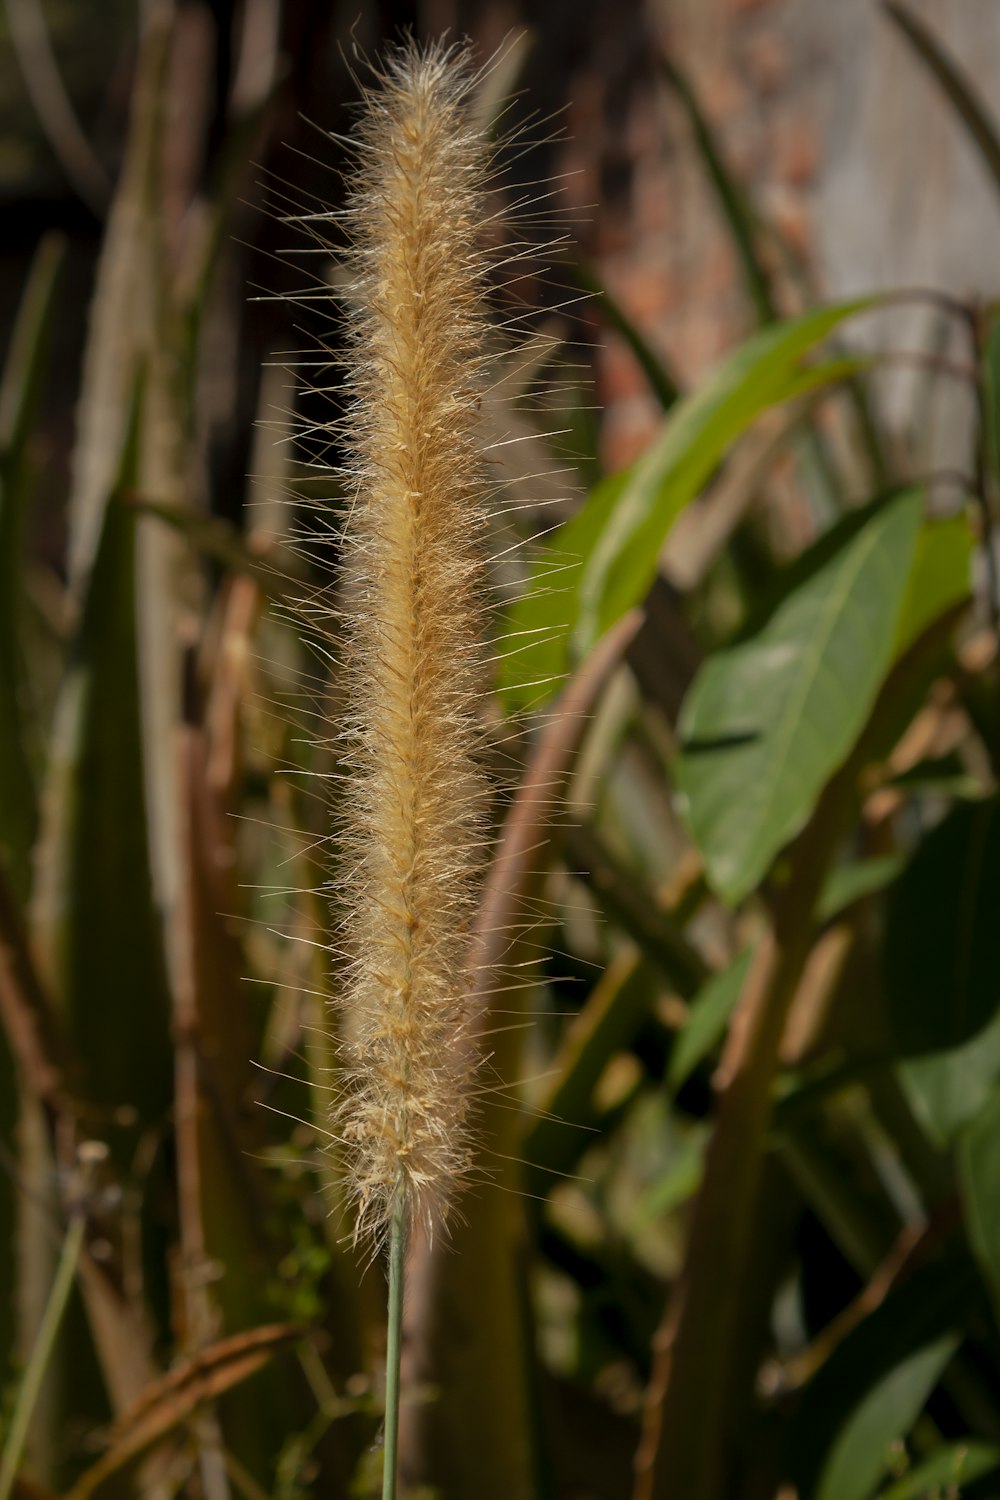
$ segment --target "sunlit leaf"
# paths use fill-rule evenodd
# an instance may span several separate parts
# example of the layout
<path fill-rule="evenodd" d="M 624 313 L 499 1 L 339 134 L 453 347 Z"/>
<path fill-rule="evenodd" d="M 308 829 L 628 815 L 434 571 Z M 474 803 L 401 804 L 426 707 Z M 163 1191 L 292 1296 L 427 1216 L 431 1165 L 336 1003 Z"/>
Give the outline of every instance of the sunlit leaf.
<path fill-rule="evenodd" d="M 716 890 L 729 902 L 738 902 L 759 882 L 776 854 L 803 825 L 823 784 L 847 756 L 864 724 L 891 661 L 900 611 L 920 527 L 921 495 L 909 491 L 880 507 L 831 559 L 782 601 L 757 635 L 711 657 L 698 676 L 682 711 L 678 783 L 685 801 L 685 816 Z"/>
<path fill-rule="evenodd" d="M 935 620 L 971 594 L 971 568 L 975 537 L 967 515 L 962 515 L 926 522 L 920 533 L 899 620 L 894 654 L 899 655 Z"/>
<path fill-rule="evenodd" d="M 675 403 L 651 447 L 632 468 L 597 485 L 579 514 L 550 536 L 524 597 L 509 611 L 507 653 L 501 665 L 501 679 L 511 700 L 521 704 L 540 701 L 559 684 L 571 658 L 580 658 L 609 626 L 644 597 L 654 578 L 660 549 L 678 515 L 698 494 L 732 443 L 768 408 L 841 379 L 857 368 L 857 361 L 840 359 L 806 367 L 802 358 L 843 320 L 871 305 L 872 299 L 857 299 L 766 328 L 742 345 L 695 393 Z"/>

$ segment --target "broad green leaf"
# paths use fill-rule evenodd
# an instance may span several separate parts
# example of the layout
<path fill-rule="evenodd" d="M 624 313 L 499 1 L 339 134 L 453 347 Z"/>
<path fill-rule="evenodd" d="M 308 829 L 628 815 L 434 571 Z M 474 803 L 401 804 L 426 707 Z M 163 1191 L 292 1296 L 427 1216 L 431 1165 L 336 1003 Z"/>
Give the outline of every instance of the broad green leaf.
<path fill-rule="evenodd" d="M 881 1379 L 859 1405 L 841 1432 L 828 1458 L 812 1500 L 869 1500 L 874 1486 L 891 1462 L 893 1445 L 910 1430 L 958 1344 L 958 1338 L 949 1334 L 904 1360 Z"/>
<path fill-rule="evenodd" d="M 677 516 L 697 495 L 732 443 L 768 408 L 845 377 L 859 366 L 857 361 L 840 359 L 806 367 L 802 358 L 843 320 L 871 305 L 873 299 L 858 299 L 765 328 L 736 350 L 700 388 L 671 407 L 659 436 L 634 467 L 597 485 L 579 514 L 551 535 L 523 598 L 509 612 L 506 654 L 501 663 L 501 680 L 509 700 L 523 705 L 543 698 L 561 679 L 571 659 L 582 657 L 601 633 L 643 598 L 654 579 L 659 551 Z"/>
<path fill-rule="evenodd" d="M 886 982 L 890 1014 L 898 1047 L 903 1055 L 927 1054 L 957 1047 L 982 1033 L 1000 1009 L 1000 945 L 997 926 L 997 899 L 1000 892 L 1000 799 L 958 806 L 922 842 L 896 886 L 889 907 L 885 946 Z"/>
<path fill-rule="evenodd" d="M 905 1060 L 899 1066 L 899 1081 L 915 1113 L 932 1136 L 943 1145 L 947 1145 L 983 1108 L 1000 1078 L 1000 1012 L 982 1031 L 960 1046 Z"/>
<path fill-rule="evenodd" d="M 738 1001 L 749 970 L 753 949 L 748 947 L 734 959 L 725 970 L 710 979 L 691 1002 L 684 1025 L 677 1035 L 668 1065 L 667 1082 L 670 1089 L 678 1091 L 701 1061 L 707 1056 L 724 1035 L 728 1021 Z"/>
<path fill-rule="evenodd" d="M 686 819 L 716 890 L 731 904 L 741 900 L 761 881 L 777 852 L 802 828 L 824 784 L 847 756 L 865 722 L 892 659 L 899 616 L 920 528 L 921 495 L 911 490 L 883 504 L 837 552 L 780 603 L 756 635 L 711 657 L 701 670 L 684 705 L 680 725 L 682 751 L 676 768 Z"/>
<path fill-rule="evenodd" d="M 971 594 L 971 568 L 975 537 L 967 515 L 962 515 L 926 522 L 918 539 L 914 560 L 900 614 L 894 655 L 900 656 L 933 621 Z"/>
<path fill-rule="evenodd" d="M 1000 1146 L 1000 1089 L 995 1088 L 987 1103 L 961 1138 L 958 1155 L 960 1188 L 968 1227 L 970 1244 L 982 1271 L 996 1309 L 1000 1313 Z"/>
<path fill-rule="evenodd" d="M 958 1497 L 962 1487 L 1000 1466 L 1000 1448 L 972 1439 L 962 1442 L 946 1444 L 939 1448 L 925 1461 L 919 1464 L 902 1478 L 881 1493 L 880 1500 L 943 1500 L 950 1496 Z"/>

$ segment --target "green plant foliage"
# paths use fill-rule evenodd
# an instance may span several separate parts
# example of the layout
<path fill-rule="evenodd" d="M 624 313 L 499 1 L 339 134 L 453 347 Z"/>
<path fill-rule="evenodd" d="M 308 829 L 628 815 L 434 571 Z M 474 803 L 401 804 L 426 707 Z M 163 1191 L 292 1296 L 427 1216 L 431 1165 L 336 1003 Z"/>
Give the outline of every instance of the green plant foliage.
<path fill-rule="evenodd" d="M 803 367 L 802 358 L 842 321 L 872 305 L 872 299 L 860 299 L 764 329 L 748 341 L 699 390 L 674 405 L 656 441 L 634 467 L 597 485 L 580 513 L 548 539 L 529 591 L 510 614 L 510 653 L 503 675 L 512 702 L 538 701 L 544 687 L 556 687 L 571 660 L 579 659 L 610 626 L 645 595 L 654 578 L 659 550 L 678 516 L 697 495 L 732 443 L 768 408 L 842 379 L 858 366 L 856 361 L 840 359 Z"/>
<path fill-rule="evenodd" d="M 1000 1310 L 1000 1196 L 996 1190 L 1000 1178 L 1000 1094 L 994 1089 L 963 1135 L 959 1149 L 959 1178 L 969 1224 L 970 1242 L 981 1268 L 996 1309 Z"/>
<path fill-rule="evenodd" d="M 946 1051 L 982 1034 L 1000 1008 L 1000 952 L 996 944 L 995 897 L 1000 887 L 1000 802 L 992 800 L 958 806 L 923 841 L 894 890 L 889 907 L 886 941 L 886 984 L 894 1033 L 902 1055 Z"/>
<path fill-rule="evenodd" d="M 904 862 L 900 856 L 891 855 L 839 866 L 832 872 L 821 895 L 817 910 L 817 917 L 822 922 L 829 921 L 857 902 L 884 889 L 896 879 L 902 870 Z"/>
<path fill-rule="evenodd" d="M 793 1430 L 793 1463 L 802 1500 L 869 1500 L 890 1466 L 893 1446 L 906 1437 L 957 1348 L 958 1339 L 954 1331 L 976 1294 L 972 1268 L 964 1262 L 926 1267 L 896 1291 L 844 1339 L 827 1360 L 807 1390 Z"/>
<path fill-rule="evenodd" d="M 626 471 L 595 479 L 608 433 L 580 375 L 547 340 L 563 330 L 519 241 L 495 291 L 504 316 L 538 325 L 540 356 L 501 353 L 482 413 L 499 478 L 489 538 L 501 591 L 496 670 L 503 703 L 476 700 L 483 759 L 505 790 L 483 804 L 482 836 L 495 856 L 469 924 L 482 1067 L 473 1086 L 475 1165 L 442 1232 L 413 1231 L 406 1257 L 399 1457 L 407 1495 L 454 1500 L 997 1500 L 1000 1488 L 1000 683 L 991 556 L 1000 488 L 999 309 L 947 284 L 815 306 L 813 255 L 793 248 L 728 162 L 725 111 L 696 91 L 700 58 L 670 55 L 654 98 L 730 252 L 726 305 L 759 326 L 683 392 L 673 371 L 674 333 L 596 295 L 570 336 L 614 330 L 614 374 L 655 411 L 652 441 Z M 343 624 L 364 602 L 336 577 L 349 496 L 336 470 L 344 350 L 324 239 L 335 219 L 311 170 L 345 166 L 338 135 L 277 143 L 337 48 L 295 49 L 296 25 L 229 27 L 229 7 L 211 7 L 218 59 L 183 7 L 154 6 L 138 40 L 127 33 L 96 147 L 115 183 L 105 224 L 30 246 L 13 234 L 0 414 L 0 1379 L 2 1482 L 18 1500 L 374 1500 L 384 1471 L 386 1264 L 358 1257 L 334 1106 L 343 1093 L 343 893 L 330 878 L 337 810 L 358 793 L 343 751 Z M 947 335 L 926 358 L 911 407 L 889 318 L 864 357 L 837 348 L 855 314 L 932 298 Z M 1000 137 L 982 102 L 914 11 L 888 10 L 1000 184 Z M 519 42 L 483 73 L 475 115 L 497 122 L 526 47 Z M 190 58 L 215 90 L 209 110 L 187 108 Z M 61 6 L 19 5 L 46 23 L 63 66 Z M 582 496 L 570 520 L 544 534 L 556 492 Z M 497 157 L 516 189 L 524 136 Z M 600 249 L 574 282 L 599 294 Z M 697 364 L 678 332 L 677 368 Z"/>
<path fill-rule="evenodd" d="M 136 392 L 118 479 L 106 504 L 82 614 L 58 702 L 46 786 L 33 911 L 35 929 L 48 957 L 47 977 L 86 1072 L 88 1090 L 106 1109 L 131 1108 L 147 1121 L 159 1119 L 170 1097 L 168 998 L 162 937 L 153 902 L 140 719 L 135 566 L 136 517 L 122 498 L 135 483 L 142 421 L 141 392 Z"/>
<path fill-rule="evenodd" d="M 1000 1448 L 970 1440 L 969 1441 L 942 1445 L 931 1458 L 915 1465 L 909 1473 L 881 1493 L 880 1500 L 936 1500 L 936 1497 L 962 1493 L 963 1487 L 1000 1467 Z"/>
<path fill-rule="evenodd" d="M 816 1488 L 808 1492 L 817 1500 L 864 1500 L 872 1494 L 874 1484 L 890 1465 L 893 1445 L 910 1429 L 958 1342 L 955 1337 L 945 1337 L 897 1363 L 868 1394 L 840 1433 Z"/>
<path fill-rule="evenodd" d="M 691 1002 L 685 1023 L 679 1032 L 672 1051 L 667 1073 L 667 1082 L 673 1090 L 679 1089 L 699 1064 L 717 1044 L 724 1034 L 745 982 L 752 956 L 752 949 L 748 948 L 740 954 L 721 972 L 708 981 Z"/>
<path fill-rule="evenodd" d="M 969 597 L 971 588 L 971 572 L 975 538 L 968 516 L 964 514 L 939 520 L 928 520 L 920 531 L 898 620 L 894 656 L 900 656 L 937 619 Z"/>
<path fill-rule="evenodd" d="M 717 890 L 730 903 L 743 899 L 766 873 L 776 854 L 804 823 L 824 783 L 846 757 L 864 723 L 890 662 L 920 525 L 922 496 L 912 491 L 887 503 L 800 587 L 789 594 L 755 636 L 712 656 L 700 674 L 685 704 L 681 722 L 682 749 L 677 777 L 685 802 L 685 815 Z"/>

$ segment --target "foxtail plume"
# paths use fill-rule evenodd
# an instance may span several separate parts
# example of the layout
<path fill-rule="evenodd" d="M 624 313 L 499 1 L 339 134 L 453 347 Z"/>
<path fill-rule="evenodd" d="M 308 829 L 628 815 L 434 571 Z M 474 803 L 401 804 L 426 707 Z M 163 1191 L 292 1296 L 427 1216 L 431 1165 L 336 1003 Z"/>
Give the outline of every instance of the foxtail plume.
<path fill-rule="evenodd" d="M 464 48 L 407 44 L 388 56 L 376 91 L 369 92 L 358 138 L 359 180 L 348 201 L 349 330 L 347 443 L 350 515 L 344 534 L 343 607 L 348 690 L 345 826 L 340 859 L 348 965 L 341 992 L 346 1080 L 337 1110 L 336 1131 L 346 1146 L 359 1233 L 382 1241 L 395 1214 L 434 1226 L 471 1166 L 469 1123 L 474 1067 L 469 1035 L 468 937 L 482 859 L 484 783 L 476 762 L 478 700 L 484 679 L 480 598 L 487 485 L 477 441 L 479 394 L 484 385 L 486 256 L 479 244 L 489 150 L 467 114 L 473 75 Z"/>

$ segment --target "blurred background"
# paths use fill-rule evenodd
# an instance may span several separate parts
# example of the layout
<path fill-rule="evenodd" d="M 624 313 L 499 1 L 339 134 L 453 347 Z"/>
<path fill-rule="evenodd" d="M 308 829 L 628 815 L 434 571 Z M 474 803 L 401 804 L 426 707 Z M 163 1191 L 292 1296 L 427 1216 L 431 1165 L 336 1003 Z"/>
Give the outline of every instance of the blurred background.
<path fill-rule="evenodd" d="M 1000 1496 L 1000 953 L 995 511 L 998 271 L 1000 12 L 991 0 L 571 0 L 393 3 L 322 0 L 4 0 L 0 20 L 0 926 L 0 1420 L 0 1500 L 11 1496 L 365 1496 L 379 1493 L 384 1283 L 352 1250 L 325 1113 L 337 1054 L 325 1014 L 328 802 L 301 773 L 336 774 L 311 725 L 337 705 L 337 675 L 289 614 L 336 554 L 335 440 L 337 327 L 299 216 L 337 206 L 363 61 L 399 35 L 469 37 L 480 59 L 503 49 L 480 106 L 524 131 L 525 150 L 501 150 L 498 190 L 515 202 L 555 178 L 562 249 L 550 256 L 541 224 L 516 304 L 541 351 L 488 424 L 518 441 L 504 471 L 532 546 L 499 582 L 527 593 L 521 624 L 556 633 L 556 655 L 502 669 L 492 729 L 508 792 L 495 811 L 509 864 L 491 914 L 528 930 L 495 958 L 512 978 L 491 1061 L 505 1089 L 482 1123 L 488 1186 L 473 1192 L 451 1246 L 417 1246 L 409 1291 L 403 1457 L 406 1496 L 591 1500 L 856 1500 Z M 733 703 L 772 702 L 750 655 L 771 631 L 819 664 L 801 690 L 816 717 L 753 762 L 700 687 L 716 659 Z M 597 524 L 616 561 L 577 618 L 530 614 L 549 560 L 591 548 Z M 746 1055 L 731 1019 L 775 1000 L 772 1053 Z M 843 596 L 844 636 L 811 636 L 817 600 Z M 721 791 L 699 781 L 705 746 L 736 754 Z M 839 708 L 815 708 L 826 660 L 842 671 Z M 748 831 L 746 787 L 771 796 L 772 824 Z M 885 293 L 863 322 L 815 309 Z M 625 500 L 656 492 L 632 538 Z M 761 957 L 772 940 L 793 956 L 775 978 Z M 826 365 L 801 363 L 835 329 Z M 863 573 L 868 540 L 883 572 Z"/>

